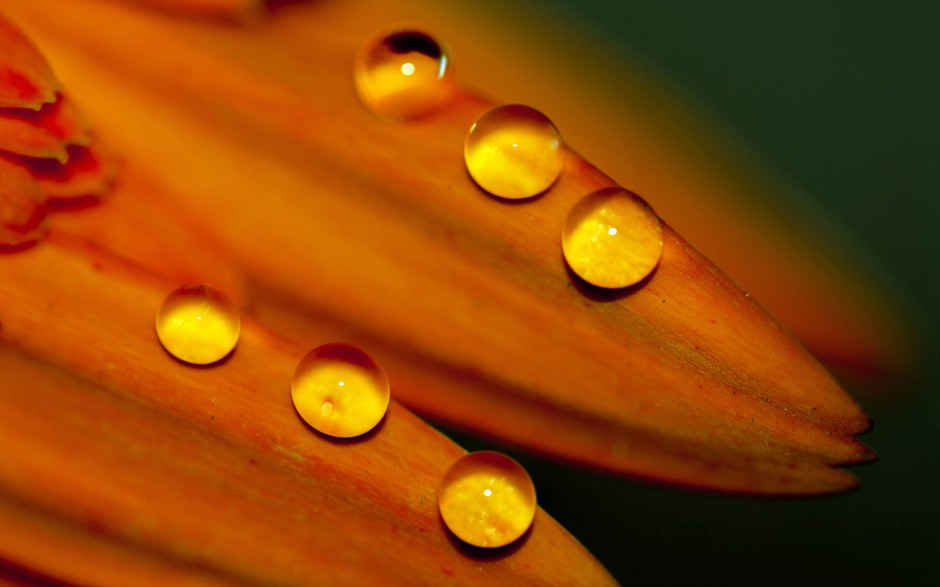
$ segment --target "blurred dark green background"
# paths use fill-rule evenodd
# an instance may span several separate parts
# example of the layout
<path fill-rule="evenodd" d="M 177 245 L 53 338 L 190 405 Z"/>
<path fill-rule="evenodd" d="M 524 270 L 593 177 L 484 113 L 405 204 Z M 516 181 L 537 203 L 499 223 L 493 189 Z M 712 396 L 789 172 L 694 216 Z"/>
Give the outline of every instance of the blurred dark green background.
<path fill-rule="evenodd" d="M 566 469 L 519 456 L 536 480 L 541 505 L 586 545 L 622 584 L 676 584 L 682 581 L 722 581 L 734 584 L 850 584 L 940 585 L 940 378 L 934 333 L 940 331 L 940 234 L 937 200 L 940 189 L 940 1 L 803 0 L 783 2 L 697 1 L 621 2 L 613 0 L 545 0 L 538 5 L 562 18 L 580 21 L 605 42 L 661 74 L 784 175 L 855 242 L 862 255 L 893 285 L 927 334 L 925 374 L 917 377 L 898 403 L 862 401 L 877 426 L 862 439 L 880 453 L 880 462 L 854 469 L 863 482 L 861 490 L 839 497 L 785 501 L 738 499 L 680 493 Z M 484 447 L 479 442 L 451 434 L 468 449 Z"/>

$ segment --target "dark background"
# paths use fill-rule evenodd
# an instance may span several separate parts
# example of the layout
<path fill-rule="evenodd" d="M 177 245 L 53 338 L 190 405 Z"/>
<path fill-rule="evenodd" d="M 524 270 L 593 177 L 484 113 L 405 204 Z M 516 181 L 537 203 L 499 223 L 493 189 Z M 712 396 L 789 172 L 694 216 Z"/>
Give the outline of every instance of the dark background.
<path fill-rule="evenodd" d="M 935 334 L 939 329 L 940 274 L 937 201 L 940 188 L 940 2 L 908 0 L 899 2 L 838 0 L 767 2 L 741 0 L 710 2 L 679 1 L 549 0 L 538 3 L 539 9 L 584 26 L 606 44 L 653 69 L 789 179 L 825 215 L 845 229 L 865 259 L 898 290 L 927 335 L 924 344 L 925 368 L 892 403 L 859 398 L 877 426 L 862 439 L 880 453 L 880 462 L 852 469 L 862 480 L 862 489 L 846 495 L 806 500 L 763 500 L 706 496 L 661 489 L 548 464 L 502 448 L 520 459 L 534 476 L 541 506 L 580 539 L 622 584 L 676 584 L 682 581 L 723 581 L 733 584 L 853 584 L 940 585 L 940 387 Z M 447 431 L 469 450 L 487 445 Z"/>

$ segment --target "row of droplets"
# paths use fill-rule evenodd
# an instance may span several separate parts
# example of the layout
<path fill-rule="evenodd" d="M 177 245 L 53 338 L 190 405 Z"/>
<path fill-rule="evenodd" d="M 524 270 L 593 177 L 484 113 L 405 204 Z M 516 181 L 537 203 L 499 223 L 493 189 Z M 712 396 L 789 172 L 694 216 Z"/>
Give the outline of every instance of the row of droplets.
<path fill-rule="evenodd" d="M 440 513 L 445 523 L 454 535 L 471 545 L 482 547 L 500 547 L 517 540 L 531 525 L 537 505 L 533 482 L 521 465 L 505 455 L 488 451 L 467 454 L 453 464 L 442 480 L 438 500 Z M 385 416 L 390 400 L 390 384 L 384 369 L 360 348 L 345 343 L 329 343 L 315 348 L 300 360 L 291 377 L 291 396 L 296 410 L 311 427 L 326 435 L 342 438 L 358 437 L 371 431 Z M 222 292 L 206 284 L 190 284 L 181 287 L 168 294 L 157 310 L 155 322 L 157 337 L 166 351 L 181 361 L 197 365 L 217 363 L 232 353 L 241 334 L 241 319 L 237 306 Z"/>
<path fill-rule="evenodd" d="M 639 196 L 620 187 L 609 187 L 591 193 L 575 204 L 569 212 L 562 234 L 562 249 L 567 264 L 577 276 L 595 286 L 611 289 L 627 288 L 646 278 L 658 264 L 663 250 L 662 223 L 651 207 Z M 564 169 L 566 149 L 557 128 L 545 115 L 529 106 L 510 104 L 491 109 L 469 127 L 464 144 L 465 165 L 474 182 L 486 192 L 504 199 L 525 199 L 544 193 L 555 184 Z M 362 102 L 379 117 L 388 120 L 405 120 L 418 118 L 441 108 L 454 94 L 456 84 L 450 50 L 441 42 L 412 25 L 398 25 L 376 35 L 360 49 L 354 65 L 355 85 Z"/>
<path fill-rule="evenodd" d="M 562 234 L 562 250 L 571 270 L 587 282 L 602 288 L 623 288 L 641 281 L 657 266 L 663 249 L 661 220 L 642 198 L 618 186 L 595 191 L 577 202 L 570 211 Z M 561 175 L 565 162 L 565 148 L 557 128 L 541 112 L 524 105 L 505 105 L 490 110 L 469 128 L 464 147 L 465 164 L 472 179 L 485 191 L 505 199 L 529 198 L 547 191 Z M 454 535 L 473 546 L 500 547 L 515 541 L 527 531 L 534 518 L 536 499 L 533 482 L 521 465 L 503 454 L 485 451 L 464 455 L 444 474 L 438 498 L 441 517 Z M 390 384 L 383 368 L 362 350 L 349 344 L 331 343 L 314 348 L 297 364 L 291 380 L 291 395 L 296 410 L 309 425 L 323 434 L 343 438 L 358 437 L 370 431 L 384 418 L 390 399 Z M 432 36 L 412 27 L 400 27 L 379 34 L 361 48 L 355 63 L 356 86 L 363 103 L 383 119 L 398 120 L 420 117 L 444 105 L 456 87 L 449 50 Z M 183 286 L 168 295 L 156 313 L 156 332 L 167 352 L 184 362 L 203 365 L 219 362 L 233 351 L 240 334 L 240 314 L 227 295 L 205 284 Z"/>

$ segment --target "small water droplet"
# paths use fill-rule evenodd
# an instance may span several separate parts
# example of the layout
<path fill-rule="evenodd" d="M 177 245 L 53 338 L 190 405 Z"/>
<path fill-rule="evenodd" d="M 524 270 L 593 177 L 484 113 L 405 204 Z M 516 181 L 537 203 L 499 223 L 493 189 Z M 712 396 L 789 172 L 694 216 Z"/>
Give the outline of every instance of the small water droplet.
<path fill-rule="evenodd" d="M 182 361 L 200 365 L 210 364 L 218 361 L 230 353 L 237 343 L 240 332 L 240 314 L 232 301 L 223 293 L 208 285 L 200 284 L 183 285 L 168 295 L 157 310 L 155 322 L 158 339 L 168 352 Z"/>
<path fill-rule="evenodd" d="M 440 489 L 439 506 L 441 515 L 448 528 L 461 540 L 474 546 L 491 548 L 500 547 L 511 543 L 523 535 L 532 523 L 536 508 L 536 497 L 533 482 L 523 467 L 514 460 L 502 454 L 488 451 L 481 451 L 466 455 L 454 463 L 445 475 Z"/>
<path fill-rule="evenodd" d="M 556 181 L 564 166 L 564 150 L 560 135 L 550 120 L 537 110 L 524 105 L 505 105 L 490 110 L 471 126 L 466 138 L 464 151 L 466 167 L 472 178 L 481 188 L 494 195 L 509 199 L 518 199 L 532 197 L 546 190 Z"/>
<path fill-rule="evenodd" d="M 596 286 L 606 288 L 622 288 L 635 284 L 649 275 L 659 262 L 663 247 L 661 220 L 644 200 L 635 194 L 619 187 L 598 190 L 579 201 L 570 211 L 564 228 L 562 240 L 564 256 L 569 266 L 579 277 Z"/>
<path fill-rule="evenodd" d="M 297 411 L 310 426 L 327 435 L 343 438 L 359 436 L 374 428 L 381 420 L 387 409 L 390 397 L 389 382 L 383 369 L 360 348 L 341 343 L 331 343 L 316 348 L 306 355 L 296 367 L 291 383 L 292 399 Z"/>
<path fill-rule="evenodd" d="M 357 55 L 354 66 L 356 88 L 362 102 L 380 117 L 390 119 L 412 118 L 426 114 L 437 108 L 451 96 L 455 87 L 455 80 L 450 52 L 443 43 L 412 25 L 396 25 L 377 34 L 364 44 Z"/>

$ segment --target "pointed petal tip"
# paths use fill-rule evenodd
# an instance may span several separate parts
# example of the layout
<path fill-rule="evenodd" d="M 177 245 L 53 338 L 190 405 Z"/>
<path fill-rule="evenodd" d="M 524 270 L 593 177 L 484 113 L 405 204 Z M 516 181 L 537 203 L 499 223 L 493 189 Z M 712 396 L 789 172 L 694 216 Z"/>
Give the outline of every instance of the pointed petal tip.
<path fill-rule="evenodd" d="M 817 497 L 837 496 L 852 492 L 858 491 L 861 487 L 860 479 L 852 473 L 842 468 L 831 468 L 829 476 L 830 484 L 814 496 L 806 495 L 796 495 L 787 496 L 795 499 Z"/>
<path fill-rule="evenodd" d="M 61 84 L 42 54 L 22 30 L 0 14 L 0 45 L 5 49 L 0 56 L 0 107 L 9 108 L 21 108 L 39 111 L 44 105 L 56 102 L 56 94 L 61 88 Z"/>
<path fill-rule="evenodd" d="M 71 101 L 64 94 L 58 93 L 54 102 L 44 104 L 37 110 L 22 108 L 0 108 L 0 134 L 5 138 L 0 150 L 13 156 L 29 159 L 52 160 L 65 165 L 69 158 L 69 147 L 78 146 L 88 146 L 91 142 L 90 126 Z"/>
<path fill-rule="evenodd" d="M 880 458 L 878 452 L 862 442 L 856 439 L 853 439 L 853 443 L 859 452 L 850 460 L 839 464 L 841 466 L 860 465 L 877 462 Z"/>

